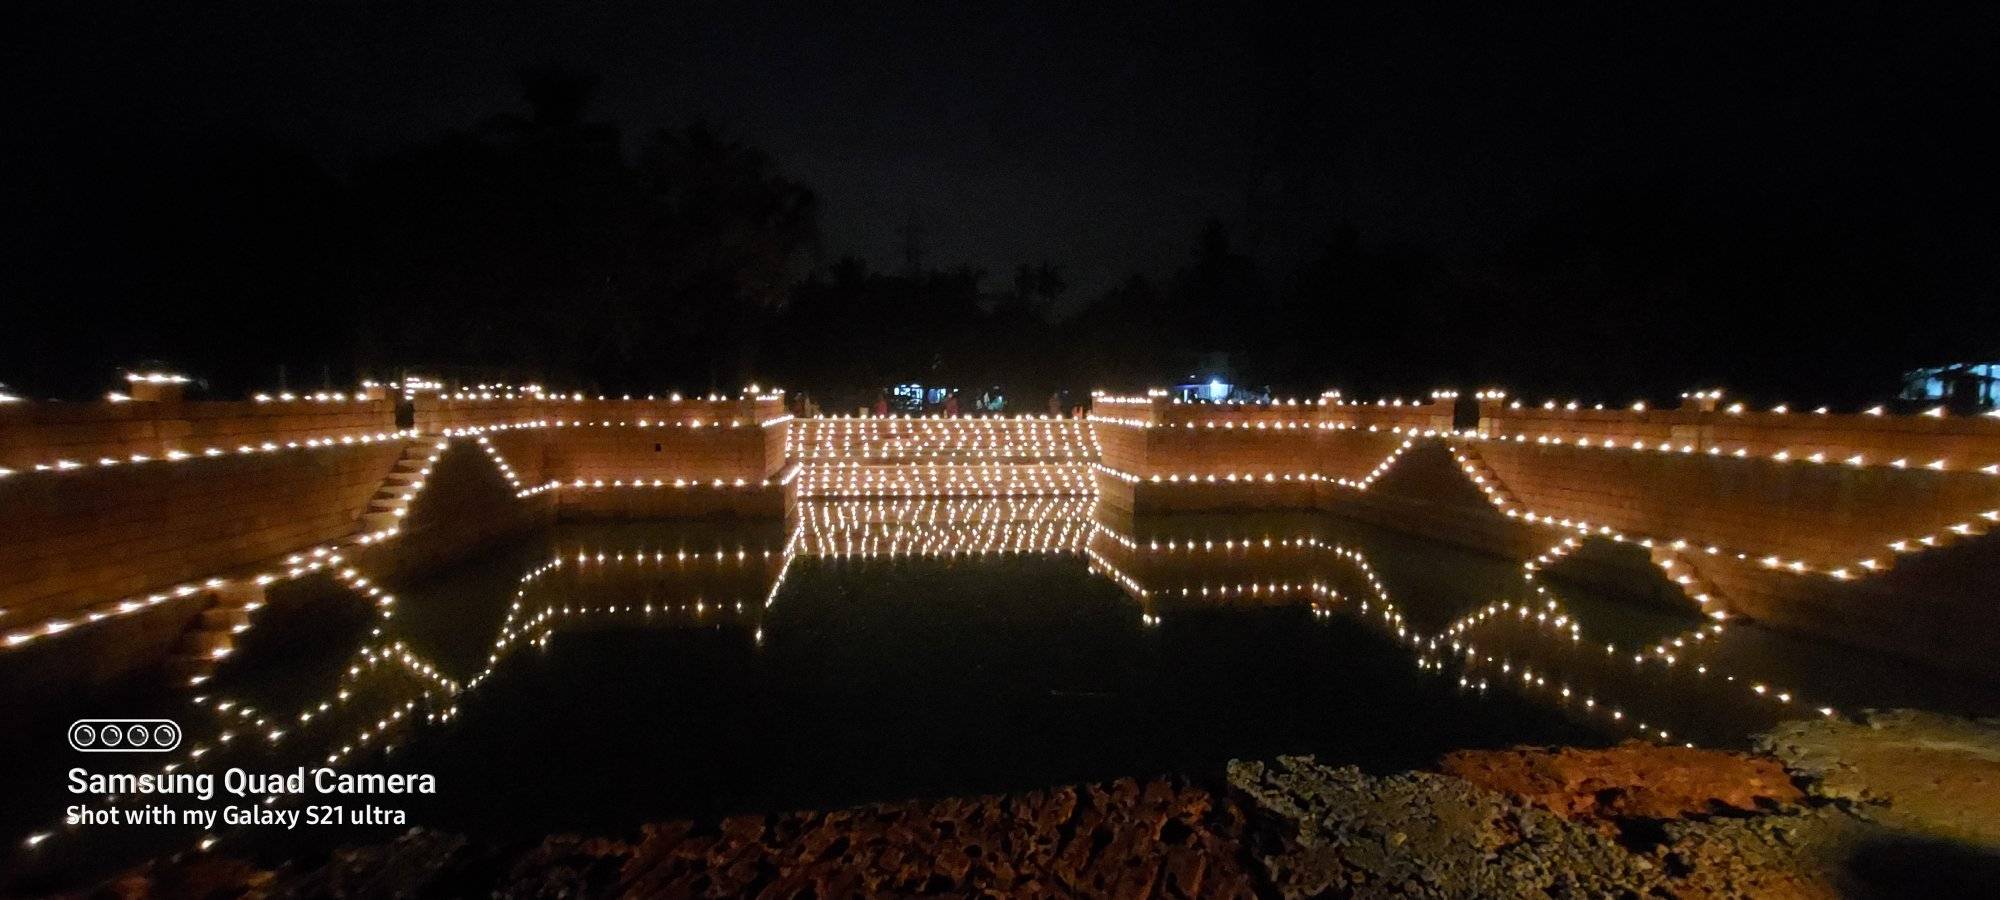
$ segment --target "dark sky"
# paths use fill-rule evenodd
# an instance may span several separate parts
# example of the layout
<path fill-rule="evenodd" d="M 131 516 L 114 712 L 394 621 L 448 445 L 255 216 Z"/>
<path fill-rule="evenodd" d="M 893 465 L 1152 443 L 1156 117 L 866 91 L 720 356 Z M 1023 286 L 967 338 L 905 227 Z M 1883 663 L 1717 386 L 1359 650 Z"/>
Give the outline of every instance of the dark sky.
<path fill-rule="evenodd" d="M 1856 203 L 1889 215 L 1979 219 L 1991 238 L 1991 210 L 1960 209 L 1962 177 L 1991 184 L 1996 14 L 1936 15 L 1926 19 L 1843 4 L 1583 4 L 1570 9 L 1395 3 L 1390 11 L 1287 12 L 1292 5 L 1225 4 L 1173 11 L 1065 3 L 974 11 L 960 3 L 611 3 L 607 4 L 239 2 L 64 4 L 11 12 L 9 150 L 28 161 L 16 177 L 74 177 L 107 155 L 221 142 L 247 130 L 305 148 L 330 169 L 521 106 L 511 72 L 527 63 L 562 62 L 602 76 L 594 111 L 632 134 L 699 116 L 772 154 L 784 171 L 820 192 L 826 252 L 900 264 L 906 223 L 919 220 L 928 263 L 981 265 L 1000 277 L 1019 261 L 1058 260 L 1084 296 L 1135 270 L 1163 270 L 1185 257 L 1203 217 L 1219 214 L 1251 245 L 1282 258 L 1346 221 L 1372 241 L 1406 241 L 1449 255 L 1481 252 L 1508 241 L 1523 224 L 1604 180 L 1662 179 L 1741 208 L 1764 201 Z"/>
<path fill-rule="evenodd" d="M 158 357 L 264 384 L 281 364 L 331 380 L 375 324 L 338 286 L 368 259 L 314 251 L 374 226 L 269 211 L 309 209 L 364 166 L 506 114 L 525 114 L 517 72 L 549 64 L 593 73 L 601 82 L 586 118 L 616 125 L 632 148 L 655 129 L 702 121 L 769 154 L 782 173 L 817 192 L 821 262 L 860 255 L 878 270 L 902 269 L 907 226 L 917 223 L 926 266 L 983 268 L 988 290 L 1008 289 L 1017 263 L 1055 262 L 1070 286 L 1057 312 L 1075 311 L 1136 272 L 1165 277 L 1190 264 L 1205 221 L 1217 217 L 1294 318 L 1244 345 L 1254 363 L 1286 357 L 1301 382 L 1397 369 L 1396 384 L 1452 379 L 1666 391 L 1712 381 L 1795 397 L 1822 386 L 1838 396 L 1883 397 L 1910 366 L 2000 356 L 2000 7 L 1849 3 L 1457 4 L 1222 3 L 1141 8 L 1119 4 L 322 2 L 29 3 L 0 10 L 0 74 L 9 105 L 0 138 L 0 294 L 12 326 L 39 338 L 0 375 L 18 385 L 92 386 L 109 366 Z M 353 312 L 315 341 L 294 339 L 323 325 L 315 301 Z M 556 301 L 589 288 L 562 284 L 546 292 Z M 244 298 L 269 298 L 270 308 L 235 312 Z M 246 335 L 214 340 L 210 319 Z M 1351 228 L 1360 252 L 1332 252 Z M 1219 299 L 1176 320 L 1197 323 Z"/>

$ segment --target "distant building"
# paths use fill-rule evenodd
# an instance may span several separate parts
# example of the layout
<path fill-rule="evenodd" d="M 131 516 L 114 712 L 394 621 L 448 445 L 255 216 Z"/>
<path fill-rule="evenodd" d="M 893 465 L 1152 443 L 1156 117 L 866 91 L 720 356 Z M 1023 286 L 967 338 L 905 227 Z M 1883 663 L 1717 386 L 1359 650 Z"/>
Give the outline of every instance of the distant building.
<path fill-rule="evenodd" d="M 953 396 L 957 395 L 965 411 L 1002 411 L 1005 407 L 1005 398 L 999 387 L 993 387 L 967 402 L 971 396 L 954 387 L 909 382 L 892 385 L 885 392 L 891 411 L 903 413 L 918 414 L 938 410 Z"/>
<path fill-rule="evenodd" d="M 1271 397 L 1268 391 L 1246 388 L 1238 384 L 1236 373 L 1230 365 L 1228 353 L 1205 353 L 1194 372 L 1181 380 L 1172 391 L 1174 397 L 1184 402 L 1239 403 L 1265 402 Z"/>
<path fill-rule="evenodd" d="M 914 382 L 892 386 L 889 392 L 891 406 L 896 411 L 916 413 L 934 405 L 942 404 L 951 391 L 947 387 L 929 386 Z"/>
<path fill-rule="evenodd" d="M 2000 362 L 1950 364 L 1912 370 L 1904 374 L 1901 398 L 1916 401 L 1941 401 L 1961 409 L 1991 409 L 2000 404 Z"/>

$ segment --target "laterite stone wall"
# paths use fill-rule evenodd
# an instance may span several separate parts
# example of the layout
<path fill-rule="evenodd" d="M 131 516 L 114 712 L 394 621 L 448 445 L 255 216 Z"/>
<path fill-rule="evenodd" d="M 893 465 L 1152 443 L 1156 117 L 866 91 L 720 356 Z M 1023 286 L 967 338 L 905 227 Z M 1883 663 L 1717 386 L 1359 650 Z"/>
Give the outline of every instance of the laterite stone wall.
<path fill-rule="evenodd" d="M 70 615 L 88 607 L 226 573 L 354 533 L 358 517 L 400 455 L 406 442 L 398 440 L 359 445 L 135 464 L 61 472 L 29 472 L 0 480 L 0 568 L 0 608 L 6 608 L 5 626 Z"/>
<path fill-rule="evenodd" d="M 95 403 L 34 402 L 0 404 L 0 466 L 23 474 L 64 459 L 89 467 L 105 457 L 128 460 L 134 453 L 158 459 L 175 450 L 197 456 L 210 446 L 234 453 L 241 447 L 319 439 L 352 440 L 397 429 L 393 404 L 383 400 L 325 402 L 303 401 L 199 401 Z"/>

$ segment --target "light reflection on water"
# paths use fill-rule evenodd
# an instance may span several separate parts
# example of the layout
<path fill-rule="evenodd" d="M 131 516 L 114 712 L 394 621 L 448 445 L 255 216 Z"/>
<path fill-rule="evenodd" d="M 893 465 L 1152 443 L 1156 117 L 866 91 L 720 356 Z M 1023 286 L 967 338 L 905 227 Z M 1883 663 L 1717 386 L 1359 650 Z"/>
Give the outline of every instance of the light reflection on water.
<path fill-rule="evenodd" d="M 1225 759 L 1303 752 L 1377 768 L 1412 767 L 1456 747 L 1642 738 L 1732 747 L 1780 719 L 1869 705 L 1919 705 L 1976 711 L 1990 698 L 1869 656 L 1742 626 L 1714 627 L 1686 604 L 1636 602 L 1524 572 L 1520 565 L 1311 513 L 1122 518 L 1080 498 L 806 502 L 789 522 L 693 521 L 608 525 L 572 524 L 419 582 L 397 586 L 396 617 L 378 623 L 338 597 L 272 609 L 181 720 L 190 737 L 175 766 L 264 770 L 318 764 L 438 774 L 444 794 L 408 804 L 417 823 L 531 835 L 557 830 L 619 831 L 645 819 L 831 805 L 1173 771 L 1215 771 Z"/>

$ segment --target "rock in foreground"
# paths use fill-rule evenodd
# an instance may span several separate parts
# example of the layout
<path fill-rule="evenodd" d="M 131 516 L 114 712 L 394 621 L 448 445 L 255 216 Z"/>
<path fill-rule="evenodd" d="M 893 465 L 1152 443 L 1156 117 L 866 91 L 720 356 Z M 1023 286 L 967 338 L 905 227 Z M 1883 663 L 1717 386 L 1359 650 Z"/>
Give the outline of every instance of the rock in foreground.
<path fill-rule="evenodd" d="M 1813 795 L 1847 803 L 1871 818 L 1896 827 L 1935 838 L 1967 842 L 1991 850 L 2000 850 L 2000 721 L 1969 720 L 1913 710 L 1867 711 L 1856 721 L 1820 719 L 1784 723 L 1759 739 L 1759 746 L 1806 779 Z"/>
<path fill-rule="evenodd" d="M 1990 842 L 2000 837 L 2000 731 L 1987 724 L 1896 712 L 1861 721 L 1788 724 L 1765 738 L 1771 757 L 1633 743 L 1609 749 L 1524 749 L 1452 753 L 1433 771 L 1378 776 L 1301 757 L 1230 764 L 1221 794 L 1176 779 L 1127 780 L 1014 794 L 878 804 L 850 809 L 647 825 L 633 838 L 551 837 L 526 846 L 501 847 L 418 828 L 391 842 L 347 849 L 269 870 L 218 854 L 195 854 L 149 865 L 101 887 L 100 895 L 129 897 L 352 896 L 652 897 L 1071 896 L 1094 897 L 1739 897 L 1974 896 L 1989 894 L 2000 873 Z"/>
<path fill-rule="evenodd" d="M 1256 895 L 1240 840 L 1245 818 L 1236 806 L 1176 780 L 1143 781 L 1129 780 L 1016 794 L 882 804 L 845 810 L 728 818 L 710 828 L 683 821 L 646 826 L 637 841 L 552 837 L 526 850 L 505 851 L 468 844 L 463 838 L 417 829 L 388 844 L 342 850 L 323 862 L 266 872 L 205 855 L 150 866 L 110 884 L 104 892 L 116 896 L 420 896 L 847 897 L 925 894 L 1004 896 L 1187 897 L 1240 898 Z"/>
<path fill-rule="evenodd" d="M 1464 751 L 1446 755 L 1439 769 L 1486 789 L 1514 795 L 1569 819 L 1667 819 L 1727 812 L 1749 812 L 1801 803 L 1805 798 L 1782 765 L 1769 758 L 1676 746 L 1633 742 L 1611 749 L 1531 748 L 1497 751 Z"/>

